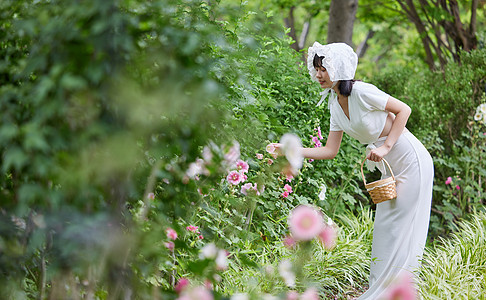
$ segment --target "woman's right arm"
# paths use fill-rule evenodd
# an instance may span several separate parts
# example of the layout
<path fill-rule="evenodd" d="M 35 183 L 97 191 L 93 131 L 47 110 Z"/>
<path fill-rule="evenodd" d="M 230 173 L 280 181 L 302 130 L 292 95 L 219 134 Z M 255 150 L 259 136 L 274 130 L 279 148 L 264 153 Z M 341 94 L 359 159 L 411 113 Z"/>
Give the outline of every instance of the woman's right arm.
<path fill-rule="evenodd" d="M 343 135 L 343 131 L 330 131 L 326 143 L 325 147 L 311 148 L 302 148 L 302 153 L 305 158 L 314 159 L 333 159 L 337 154 L 339 150 Z"/>

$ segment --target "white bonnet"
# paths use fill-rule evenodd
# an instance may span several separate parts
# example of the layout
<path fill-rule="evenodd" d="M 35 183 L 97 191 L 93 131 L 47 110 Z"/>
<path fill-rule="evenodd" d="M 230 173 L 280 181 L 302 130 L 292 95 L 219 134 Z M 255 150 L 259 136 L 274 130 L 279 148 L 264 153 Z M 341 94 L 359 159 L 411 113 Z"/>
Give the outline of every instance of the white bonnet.
<path fill-rule="evenodd" d="M 329 75 L 331 81 L 348 80 L 354 79 L 355 73 L 357 68 L 358 58 L 356 54 L 351 47 L 344 43 L 334 43 L 323 45 L 315 41 L 314 44 L 308 49 L 307 66 L 312 80 L 317 81 L 316 75 L 317 73 L 314 67 L 313 62 L 315 54 L 319 56 L 323 56 L 322 63 L 323 67 L 325 67 Z"/>

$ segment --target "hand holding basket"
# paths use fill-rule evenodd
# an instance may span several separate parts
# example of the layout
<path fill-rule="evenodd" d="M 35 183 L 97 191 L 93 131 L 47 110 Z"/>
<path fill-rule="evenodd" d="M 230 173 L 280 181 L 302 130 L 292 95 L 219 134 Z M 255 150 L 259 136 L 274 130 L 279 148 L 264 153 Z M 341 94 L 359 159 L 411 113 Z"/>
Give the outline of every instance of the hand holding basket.
<path fill-rule="evenodd" d="M 396 198 L 397 195 L 396 190 L 396 181 L 392 169 L 388 163 L 384 158 L 383 160 L 391 173 L 391 177 L 390 177 L 369 183 L 367 183 L 364 175 L 363 168 L 364 162 L 366 161 L 366 157 L 361 164 L 361 173 L 364 184 L 371 197 L 372 201 L 376 204 L 389 200 Z"/>

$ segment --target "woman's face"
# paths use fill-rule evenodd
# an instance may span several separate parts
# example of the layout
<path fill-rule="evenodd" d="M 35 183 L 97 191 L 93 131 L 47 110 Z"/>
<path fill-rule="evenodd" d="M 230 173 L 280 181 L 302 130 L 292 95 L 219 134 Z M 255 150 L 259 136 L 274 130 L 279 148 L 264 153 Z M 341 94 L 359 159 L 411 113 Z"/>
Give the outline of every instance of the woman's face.
<path fill-rule="evenodd" d="M 316 77 L 318 80 L 322 88 L 331 88 L 333 83 L 334 82 L 330 81 L 329 75 L 325 67 L 316 67 L 316 71 L 317 71 Z"/>

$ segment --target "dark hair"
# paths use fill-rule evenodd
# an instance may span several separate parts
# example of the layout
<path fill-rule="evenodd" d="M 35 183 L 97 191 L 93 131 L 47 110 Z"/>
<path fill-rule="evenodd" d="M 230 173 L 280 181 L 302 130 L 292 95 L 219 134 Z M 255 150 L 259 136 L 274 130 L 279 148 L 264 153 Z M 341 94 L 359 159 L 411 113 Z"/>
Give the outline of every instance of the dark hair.
<path fill-rule="evenodd" d="M 352 80 L 340 80 L 338 88 L 339 88 L 339 92 L 344 96 L 349 96 L 351 93 L 355 80 L 354 79 Z M 316 53 L 313 59 L 313 65 L 315 68 L 319 67 L 323 67 L 322 62 L 322 58 L 323 60 L 324 56 L 318 56 Z"/>
<path fill-rule="evenodd" d="M 354 79 L 352 80 L 340 80 L 339 85 L 339 91 L 341 95 L 345 96 L 349 96 L 351 93 L 355 80 Z"/>

